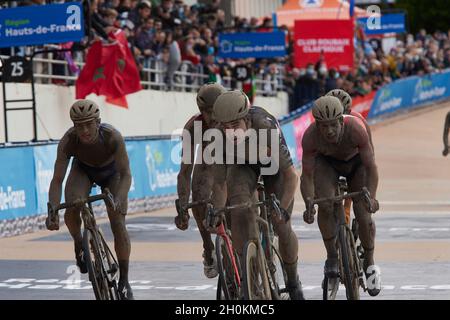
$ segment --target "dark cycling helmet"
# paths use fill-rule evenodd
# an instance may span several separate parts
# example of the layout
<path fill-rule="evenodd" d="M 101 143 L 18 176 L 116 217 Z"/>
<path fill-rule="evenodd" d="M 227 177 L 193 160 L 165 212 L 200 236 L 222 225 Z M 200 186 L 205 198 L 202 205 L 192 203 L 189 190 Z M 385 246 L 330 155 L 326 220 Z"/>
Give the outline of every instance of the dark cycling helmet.
<path fill-rule="evenodd" d="M 243 91 L 239 90 L 232 90 L 224 93 L 219 96 L 214 104 L 213 113 L 213 118 L 218 122 L 225 123 L 234 121 L 245 117 L 248 113 L 251 105 L 249 100 L 247 96 Z"/>
<path fill-rule="evenodd" d="M 323 96 L 314 101 L 312 113 L 316 121 L 328 121 L 340 119 L 344 115 L 344 110 L 341 101 L 337 98 L 333 96 Z"/>
<path fill-rule="evenodd" d="M 70 112 L 70 116 L 71 120 L 75 123 L 81 123 L 90 121 L 94 119 L 99 119 L 100 115 L 100 111 L 98 105 L 93 101 L 86 99 L 82 99 L 84 100 L 79 100 L 74 103 L 71 107 Z"/>
<path fill-rule="evenodd" d="M 329 96 L 333 96 L 336 97 L 340 100 L 342 104 L 344 109 L 344 113 L 348 114 L 349 113 L 350 113 L 352 105 L 352 99 L 350 95 L 345 91 L 341 89 L 335 89 L 330 91 L 325 95 Z"/>
<path fill-rule="evenodd" d="M 201 86 L 197 94 L 197 98 L 196 99 L 198 108 L 202 112 L 213 108 L 214 103 L 219 96 L 227 90 L 218 83 L 211 82 L 205 84 Z"/>

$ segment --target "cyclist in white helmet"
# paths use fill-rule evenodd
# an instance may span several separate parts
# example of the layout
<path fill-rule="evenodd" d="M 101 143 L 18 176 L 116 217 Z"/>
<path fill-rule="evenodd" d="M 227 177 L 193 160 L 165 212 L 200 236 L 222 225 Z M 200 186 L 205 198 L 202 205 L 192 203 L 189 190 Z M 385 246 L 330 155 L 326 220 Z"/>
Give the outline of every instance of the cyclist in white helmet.
<path fill-rule="evenodd" d="M 48 216 L 46 223 L 48 230 L 59 230 L 59 218 L 54 210 L 60 203 L 62 191 L 62 185 L 70 159 L 73 158 L 65 189 L 65 202 L 71 202 L 88 196 L 94 183 L 102 188 L 109 188 L 115 199 L 116 210 L 107 209 L 112 231 L 114 236 L 115 248 L 120 269 L 119 290 L 122 299 L 133 299 L 133 294 L 128 279 L 129 259 L 131 247 L 129 237 L 125 225 L 125 217 L 127 213 L 128 195 L 131 183 L 131 175 L 128 157 L 123 137 L 112 125 L 101 123 L 99 106 L 91 100 L 83 99 L 75 102 L 70 109 L 70 117 L 73 122 L 73 127 L 68 130 L 59 142 L 57 150 L 57 158 L 55 163 L 54 172 L 49 191 Z M 69 208 L 65 211 L 64 218 L 65 222 L 74 241 L 76 261 L 81 273 L 87 273 L 87 267 L 83 257 L 82 247 L 81 220 L 79 208 Z"/>
<path fill-rule="evenodd" d="M 365 126 L 367 132 L 369 136 L 370 143 L 373 150 L 375 149 L 373 144 L 371 131 L 369 126 L 365 118 L 361 114 L 357 112 L 352 110 L 352 99 L 350 95 L 345 91 L 341 89 L 334 89 L 325 94 L 328 96 L 333 96 L 338 98 L 341 102 L 344 109 L 344 114 L 352 115 L 362 120 Z M 348 225 L 350 223 L 352 199 L 347 197 L 344 202 L 344 206 L 346 221 Z"/>
<path fill-rule="evenodd" d="M 197 105 L 200 112 L 192 117 L 186 124 L 184 129 L 188 131 L 190 135 L 190 141 L 183 141 L 183 154 L 189 153 L 188 157 L 191 161 L 187 164 L 182 161 L 178 177 L 177 190 L 180 204 L 183 209 L 189 201 L 192 188 L 192 201 L 208 200 L 211 196 L 213 180 L 211 172 L 211 165 L 208 165 L 203 162 L 194 164 L 194 155 L 198 141 L 194 141 L 194 124 L 201 125 L 201 130 L 202 138 L 204 132 L 209 129 L 214 127 L 216 124 L 212 118 L 212 111 L 214 103 L 219 95 L 226 91 L 224 87 L 216 83 L 207 83 L 200 88 L 197 94 Z M 193 214 L 200 232 L 203 242 L 203 257 L 204 273 L 206 277 L 211 278 L 216 277 L 218 273 L 215 259 L 214 246 L 211 238 L 211 234 L 207 231 L 203 223 L 206 216 L 206 205 L 200 205 L 192 208 Z M 182 218 L 178 216 L 175 219 L 176 226 L 181 230 L 185 230 L 188 228 L 189 214 L 186 209 Z M 201 148 L 202 155 L 207 143 L 203 142 Z"/>
<path fill-rule="evenodd" d="M 365 118 L 358 112 L 352 110 L 352 99 L 350 95 L 344 90 L 340 89 L 334 89 L 325 94 L 328 96 L 334 96 L 338 98 L 341 102 L 344 109 L 344 114 L 346 114 L 354 116 L 360 119 L 364 122 L 366 129 L 369 135 L 370 143 L 373 149 L 373 147 L 372 136 L 370 128 Z"/>
<path fill-rule="evenodd" d="M 332 96 L 323 96 L 314 102 L 312 113 L 315 120 L 304 133 L 302 144 L 303 150 L 301 184 L 301 192 L 304 200 L 308 199 L 334 197 L 339 176 L 346 176 L 349 187 L 349 192 L 359 192 L 363 187 L 367 187 L 371 196 L 370 200 L 373 211 L 369 212 L 368 205 L 361 199 L 354 199 L 354 212 L 359 225 L 359 234 L 365 253 L 364 270 L 368 279 L 370 275 L 374 280 L 368 291 L 371 296 L 378 295 L 381 289 L 380 269 L 374 265 L 375 224 L 370 215 L 378 210 L 379 206 L 376 196 L 378 181 L 378 171 L 375 161 L 373 149 L 370 144 L 369 136 L 363 122 L 359 118 L 344 114 L 344 109 L 339 99 Z M 325 272 L 329 278 L 337 276 L 338 272 L 336 243 L 336 222 L 332 213 L 333 205 L 327 203 L 319 205 L 318 222 L 327 253 L 327 259 L 325 263 Z M 314 220 L 315 208 L 304 212 L 304 221 L 311 224 Z"/>

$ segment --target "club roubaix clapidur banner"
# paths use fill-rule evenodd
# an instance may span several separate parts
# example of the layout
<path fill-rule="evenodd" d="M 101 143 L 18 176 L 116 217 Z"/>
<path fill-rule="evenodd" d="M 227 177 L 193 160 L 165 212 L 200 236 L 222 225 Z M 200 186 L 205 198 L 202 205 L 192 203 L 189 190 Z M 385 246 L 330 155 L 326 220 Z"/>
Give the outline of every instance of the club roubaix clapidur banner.
<path fill-rule="evenodd" d="M 11 47 L 29 45 L 34 45 L 56 43 L 61 43 L 73 41 L 80 41 L 84 35 L 84 31 L 83 10 L 81 2 L 70 2 L 62 4 L 38 5 L 26 6 L 6 9 L 4 8 L 0 10 L 0 47 Z"/>
<path fill-rule="evenodd" d="M 353 65 L 353 54 L 354 50 L 353 41 L 353 24 L 351 20 L 296 20 L 294 30 L 294 44 L 295 66 L 299 68 L 303 68 L 309 63 L 315 64 L 319 59 L 322 52 L 328 68 L 333 67 L 341 71 L 347 71 L 352 69 Z"/>

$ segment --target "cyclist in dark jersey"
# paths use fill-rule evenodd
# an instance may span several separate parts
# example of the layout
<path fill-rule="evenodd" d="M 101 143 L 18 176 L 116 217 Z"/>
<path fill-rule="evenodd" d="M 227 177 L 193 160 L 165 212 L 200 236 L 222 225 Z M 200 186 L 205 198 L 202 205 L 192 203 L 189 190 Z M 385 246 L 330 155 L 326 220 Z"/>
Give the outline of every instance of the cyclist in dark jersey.
<path fill-rule="evenodd" d="M 354 211 L 359 227 L 359 234 L 365 255 L 363 268 L 368 280 L 368 293 L 373 296 L 378 295 L 381 289 L 380 268 L 374 264 L 375 224 L 370 215 L 380 208 L 376 196 L 378 181 L 378 171 L 368 133 L 363 122 L 359 118 L 349 115 L 344 115 L 343 106 L 338 98 L 331 96 L 325 96 L 315 100 L 312 112 L 316 121 L 311 124 L 305 132 L 302 141 L 303 152 L 302 163 L 301 192 L 304 200 L 318 198 L 327 198 L 335 196 L 339 175 L 347 178 L 350 193 L 360 191 L 363 187 L 367 187 L 371 196 L 369 207 L 362 199 L 354 199 Z M 327 259 L 325 263 L 325 272 L 328 277 L 336 277 L 338 273 L 336 242 L 336 222 L 333 216 L 333 204 L 325 203 L 319 206 L 318 223 L 327 253 Z M 311 224 L 314 220 L 315 208 L 304 212 L 304 221 Z"/>
<path fill-rule="evenodd" d="M 239 149 L 239 144 L 245 144 L 245 154 L 236 154 L 231 164 L 228 160 L 222 164 L 214 164 L 214 178 L 213 203 L 216 208 L 224 207 L 227 201 L 232 205 L 240 204 L 250 201 L 257 202 L 256 193 L 258 178 L 262 175 L 267 196 L 274 193 L 280 201 L 280 207 L 284 214 L 290 216 L 293 208 L 295 191 L 298 185 L 298 177 L 278 122 L 272 115 L 262 108 L 250 105 L 248 98 L 242 91 L 235 90 L 226 92 L 219 96 L 214 104 L 213 117 L 221 126 L 225 133 L 226 138 Z M 290 218 L 287 222 L 275 215 L 271 215 L 275 232 L 279 238 L 279 247 L 287 276 L 287 287 L 291 299 L 296 300 L 304 299 L 300 280 L 297 272 L 298 250 L 298 240 L 292 228 Z M 234 210 L 231 213 L 231 229 L 233 240 L 233 245 L 242 258 L 243 247 L 248 240 L 257 239 L 256 222 L 257 209 Z M 233 136 L 240 128 L 244 134 L 256 133 L 258 140 L 252 142 L 250 139 Z M 263 164 L 259 156 L 257 162 L 249 160 L 257 154 L 267 156 L 270 162 Z M 231 156 L 225 152 L 224 158 Z M 265 143 L 261 142 L 263 138 L 267 138 Z M 266 170 L 271 168 L 276 170 Z"/>
<path fill-rule="evenodd" d="M 116 210 L 107 209 L 112 231 L 114 236 L 115 248 L 120 268 L 119 291 L 122 299 L 133 299 L 133 295 L 128 279 L 129 258 L 131 247 L 129 237 L 125 225 L 125 217 L 127 213 L 128 195 L 131 183 L 131 175 L 128 157 L 123 137 L 113 126 L 100 123 L 100 115 L 99 108 L 95 102 L 86 99 L 77 101 L 72 106 L 70 110 L 70 116 L 74 126 L 67 131 L 59 143 L 58 146 L 53 178 L 50 185 L 49 196 L 47 226 L 48 230 L 59 230 L 59 217 L 55 214 L 54 209 L 60 203 L 62 191 L 62 185 L 70 159 L 73 158 L 65 189 L 65 202 L 71 202 L 88 196 L 94 183 L 102 188 L 109 188 L 115 199 Z M 76 262 L 82 273 L 87 273 L 87 268 L 83 258 L 80 209 L 70 208 L 65 211 L 64 220 L 74 241 Z"/>
<path fill-rule="evenodd" d="M 450 127 L 450 112 L 448 112 L 446 116 L 445 122 L 444 125 L 443 138 L 444 148 L 443 153 L 442 151 L 443 156 L 447 156 L 449 151 L 449 147 L 448 138 Z"/>
<path fill-rule="evenodd" d="M 210 199 L 212 188 L 213 180 L 211 172 L 211 166 L 203 162 L 194 164 L 194 158 L 197 145 L 200 141 L 195 141 L 194 125 L 201 126 L 201 136 L 203 137 L 204 132 L 210 128 L 214 127 L 216 123 L 212 119 L 212 111 L 213 105 L 218 96 L 227 90 L 217 83 L 207 83 L 200 88 L 197 97 L 197 105 L 200 111 L 187 122 L 184 128 L 189 134 L 188 140 L 183 140 L 183 155 L 190 161 L 186 162 L 182 161 L 178 177 L 177 190 L 181 207 L 185 207 L 189 200 L 190 194 L 192 188 L 192 200 L 197 201 Z M 203 257 L 204 273 L 206 277 L 211 278 L 216 277 L 218 273 L 215 258 L 214 245 L 211 239 L 211 235 L 205 227 L 203 221 L 206 216 L 206 205 L 201 205 L 192 208 L 193 214 L 200 232 L 203 242 Z M 184 217 L 175 217 L 175 224 L 180 230 L 184 230 L 188 229 L 189 213 L 185 209 Z M 199 151 L 202 155 L 207 142 L 201 142 L 201 147 Z"/>

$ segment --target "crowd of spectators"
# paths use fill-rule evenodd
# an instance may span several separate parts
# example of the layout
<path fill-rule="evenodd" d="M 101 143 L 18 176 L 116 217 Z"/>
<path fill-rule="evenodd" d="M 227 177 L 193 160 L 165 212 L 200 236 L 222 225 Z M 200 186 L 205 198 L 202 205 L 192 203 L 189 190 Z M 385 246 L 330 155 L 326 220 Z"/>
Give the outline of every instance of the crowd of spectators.
<path fill-rule="evenodd" d="M 354 67 L 350 72 L 342 72 L 327 66 L 327 61 L 323 56 L 314 64 L 309 64 L 304 68 L 295 68 L 291 33 L 284 25 L 278 28 L 285 31 L 288 56 L 277 59 L 265 59 L 225 60 L 218 57 L 218 33 L 223 32 L 265 32 L 273 30 L 272 19 L 268 17 L 256 18 L 245 18 L 233 17 L 231 24 L 225 25 L 225 13 L 220 7 L 221 0 L 213 0 L 209 5 L 197 4 L 189 6 L 182 0 L 90 0 L 90 6 L 87 11 L 91 25 L 88 38 L 92 41 L 98 40 L 111 41 L 109 33 L 121 29 L 127 36 L 131 50 L 140 69 L 153 68 L 164 70 L 165 74 L 163 82 L 170 88 L 174 72 L 179 69 L 182 62 L 189 61 L 187 72 L 203 72 L 206 76 L 204 81 L 215 81 L 224 77 L 232 77 L 235 65 L 250 65 L 252 73 L 262 79 L 279 79 L 281 71 L 284 75 L 283 88 L 288 92 L 290 109 L 295 109 L 315 99 L 332 89 L 342 88 L 354 96 L 363 96 L 376 89 L 399 78 L 430 73 L 450 67 L 450 29 L 447 33 L 438 31 L 428 35 L 424 29 L 416 35 L 399 35 L 396 44 L 386 53 L 383 49 L 381 40 L 376 38 L 367 39 L 359 35 L 355 44 Z M 40 4 L 66 1 L 26 0 L 19 4 Z M 155 80 L 145 78 L 147 74 L 141 73 L 142 80 Z M 269 92 L 275 88 L 260 88 Z"/>
<path fill-rule="evenodd" d="M 316 64 L 309 64 L 304 68 L 295 68 L 287 63 L 286 89 L 290 94 L 290 109 L 294 109 L 311 101 L 331 90 L 337 88 L 344 89 L 354 97 L 363 96 L 397 79 L 414 75 L 423 75 L 439 71 L 450 67 L 450 29 L 447 33 L 439 31 L 427 35 L 426 30 L 422 29 L 414 36 L 413 34 L 399 35 L 393 47 L 385 52 L 380 39 L 375 38 L 369 39 L 359 39 L 355 50 L 353 71 L 345 73 L 340 73 L 334 68 L 328 68 L 322 56 Z"/>

